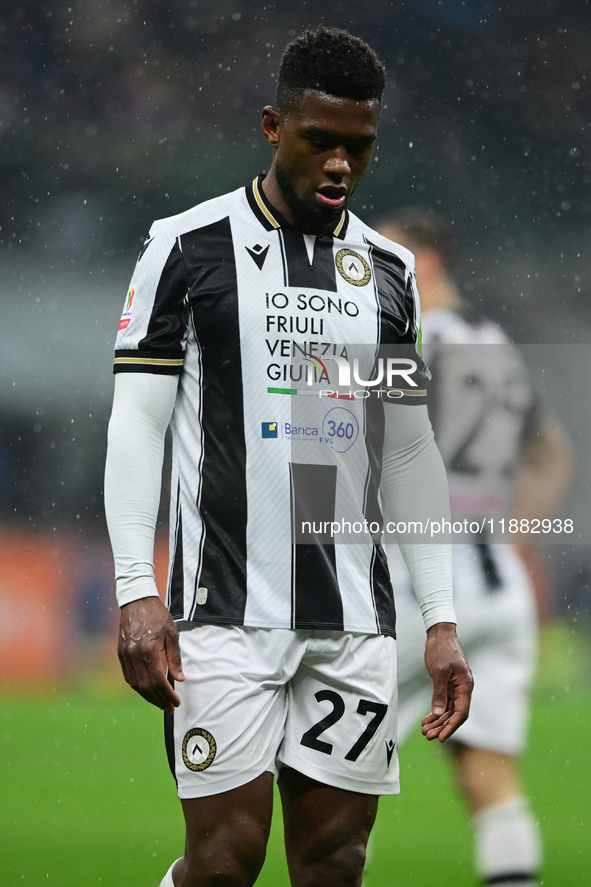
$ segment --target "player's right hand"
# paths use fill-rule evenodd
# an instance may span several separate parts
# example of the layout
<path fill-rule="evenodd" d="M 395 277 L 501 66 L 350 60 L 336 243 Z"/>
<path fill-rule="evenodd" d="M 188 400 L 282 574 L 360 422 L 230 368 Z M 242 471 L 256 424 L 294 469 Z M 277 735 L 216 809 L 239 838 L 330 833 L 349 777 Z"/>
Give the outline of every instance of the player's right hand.
<path fill-rule="evenodd" d="M 131 602 L 121 608 L 118 654 L 124 677 L 128 684 L 149 702 L 168 713 L 172 713 L 180 703 L 180 699 L 167 677 L 167 669 L 174 681 L 184 681 L 178 635 L 174 622 L 169 612 L 159 598 L 154 596 Z"/>

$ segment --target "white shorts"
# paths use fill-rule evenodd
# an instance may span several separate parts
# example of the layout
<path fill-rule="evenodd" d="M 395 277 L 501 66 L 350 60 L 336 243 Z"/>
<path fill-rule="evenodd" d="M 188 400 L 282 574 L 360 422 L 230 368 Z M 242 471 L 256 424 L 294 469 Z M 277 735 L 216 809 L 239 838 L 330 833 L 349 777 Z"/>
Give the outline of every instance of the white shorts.
<path fill-rule="evenodd" d="M 457 631 L 474 676 L 474 687 L 470 716 L 454 735 L 455 739 L 469 746 L 517 756 L 525 746 L 529 708 L 529 694 L 535 666 L 537 629 L 535 602 L 528 575 L 518 555 L 509 544 L 490 546 L 501 582 L 499 587 L 491 590 L 487 585 L 476 549 L 470 545 L 454 546 L 454 605 L 458 621 Z M 408 576 L 399 553 L 389 551 L 388 556 L 396 598 L 399 696 L 398 717 L 399 742 L 403 742 L 420 718 L 431 710 L 432 685 L 424 664 L 425 629 L 418 606 L 409 586 Z"/>
<path fill-rule="evenodd" d="M 185 682 L 175 684 L 182 703 L 172 716 L 165 716 L 168 757 L 181 799 L 209 796 L 242 786 L 267 771 L 287 765 L 322 783 L 347 790 L 376 795 L 399 793 L 396 723 L 396 642 L 390 637 L 315 630 L 258 629 L 203 624 L 179 634 Z"/>

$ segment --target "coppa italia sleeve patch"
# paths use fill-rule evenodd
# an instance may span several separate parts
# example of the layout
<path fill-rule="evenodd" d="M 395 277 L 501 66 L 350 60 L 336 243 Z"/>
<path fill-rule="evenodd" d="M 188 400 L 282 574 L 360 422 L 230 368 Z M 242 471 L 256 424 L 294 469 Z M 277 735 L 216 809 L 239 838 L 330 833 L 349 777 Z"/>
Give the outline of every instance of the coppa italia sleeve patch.
<path fill-rule="evenodd" d="M 130 324 L 132 315 L 133 303 L 136 292 L 136 287 L 134 283 L 132 283 L 128 292 L 124 308 L 118 328 L 118 331 L 126 329 Z"/>

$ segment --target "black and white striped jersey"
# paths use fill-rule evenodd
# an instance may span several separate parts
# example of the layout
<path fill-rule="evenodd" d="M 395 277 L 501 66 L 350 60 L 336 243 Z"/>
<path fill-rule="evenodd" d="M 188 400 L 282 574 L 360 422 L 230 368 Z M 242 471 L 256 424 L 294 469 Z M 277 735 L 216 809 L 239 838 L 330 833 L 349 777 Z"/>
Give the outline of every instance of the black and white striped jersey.
<path fill-rule="evenodd" d="M 411 253 L 383 238 L 346 210 L 330 234 L 305 235 L 282 219 L 264 197 L 260 177 L 247 187 L 207 202 L 177 216 L 155 222 L 143 247 L 131 282 L 116 340 L 115 372 L 181 374 L 172 421 L 173 453 L 168 604 L 175 620 L 285 628 L 321 628 L 395 634 L 394 596 L 380 537 L 380 416 L 385 403 L 424 404 L 428 372 L 420 359 L 420 320 Z M 406 346 L 405 358 L 388 358 L 387 346 Z M 346 532 L 345 523 L 365 528 L 361 531 Z"/>

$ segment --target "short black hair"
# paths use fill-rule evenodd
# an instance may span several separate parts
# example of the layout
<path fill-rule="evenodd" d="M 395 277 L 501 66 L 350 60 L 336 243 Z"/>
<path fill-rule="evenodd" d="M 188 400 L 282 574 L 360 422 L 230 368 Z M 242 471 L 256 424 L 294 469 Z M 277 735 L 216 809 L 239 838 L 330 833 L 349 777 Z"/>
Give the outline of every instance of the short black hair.
<path fill-rule="evenodd" d="M 290 110 L 299 107 L 304 90 L 315 90 L 334 96 L 362 101 L 369 100 L 381 101 L 386 82 L 385 69 L 374 51 L 364 41 L 344 30 L 328 27 L 320 27 L 314 31 L 306 31 L 288 44 L 283 54 L 278 71 L 276 105 L 281 114 L 286 117 Z"/>
<path fill-rule="evenodd" d="M 443 259 L 446 270 L 453 272 L 456 266 L 458 257 L 458 247 L 452 225 L 444 218 L 433 211 L 417 207 L 405 207 L 379 219 L 373 226 L 379 230 L 391 226 L 398 228 L 406 235 L 403 244 L 411 250 L 422 247 L 434 249 Z"/>

